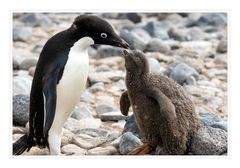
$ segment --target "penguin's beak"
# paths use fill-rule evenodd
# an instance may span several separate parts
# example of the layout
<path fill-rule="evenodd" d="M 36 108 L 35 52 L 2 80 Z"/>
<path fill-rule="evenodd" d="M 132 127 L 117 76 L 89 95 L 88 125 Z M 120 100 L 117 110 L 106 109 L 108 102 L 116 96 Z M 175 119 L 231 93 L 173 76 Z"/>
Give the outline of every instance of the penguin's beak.
<path fill-rule="evenodd" d="M 113 40 L 112 43 L 113 41 L 113 46 L 120 47 L 121 48 L 130 49 L 129 46 L 129 44 L 123 40 L 121 39 L 119 40 Z"/>
<path fill-rule="evenodd" d="M 117 35 L 115 34 L 112 38 L 111 40 L 112 46 L 120 47 L 121 48 L 130 49 L 129 44 L 122 39 Z"/>
<path fill-rule="evenodd" d="M 129 49 L 130 49 L 129 46 L 129 44 L 123 40 L 119 43 L 119 45 L 118 46 L 122 48 Z"/>

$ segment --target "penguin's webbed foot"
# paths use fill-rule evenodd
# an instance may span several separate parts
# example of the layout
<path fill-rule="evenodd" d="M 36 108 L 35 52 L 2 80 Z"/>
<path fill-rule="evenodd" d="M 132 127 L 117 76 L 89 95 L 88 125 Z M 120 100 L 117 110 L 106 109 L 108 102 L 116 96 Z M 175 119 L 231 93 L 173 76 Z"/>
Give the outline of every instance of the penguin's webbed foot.
<path fill-rule="evenodd" d="M 136 148 L 129 153 L 129 155 L 145 155 L 151 153 L 154 149 L 152 146 L 147 143 L 146 143 L 141 146 L 137 148 Z"/>

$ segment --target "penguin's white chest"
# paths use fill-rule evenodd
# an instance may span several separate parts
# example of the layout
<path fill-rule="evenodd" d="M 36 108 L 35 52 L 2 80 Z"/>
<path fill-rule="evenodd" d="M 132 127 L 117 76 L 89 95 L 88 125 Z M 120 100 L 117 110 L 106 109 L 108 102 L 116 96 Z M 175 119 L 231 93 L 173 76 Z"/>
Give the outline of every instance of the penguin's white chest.
<path fill-rule="evenodd" d="M 85 87 L 87 80 L 89 69 L 89 61 L 87 49 L 89 45 L 94 44 L 94 43 L 92 39 L 88 37 L 84 37 L 74 44 L 74 45 L 71 49 L 68 56 L 68 59 L 65 66 L 62 77 L 59 81 L 58 85 L 57 86 L 57 96 L 56 109 L 54 119 L 51 127 L 49 131 L 49 134 L 53 133 L 55 134 L 59 134 L 65 122 L 77 104 L 80 100 L 80 97 L 82 92 L 85 88 Z"/>
<path fill-rule="evenodd" d="M 64 69 L 64 71 L 62 77 L 57 86 L 57 105 L 61 105 L 59 107 L 67 110 L 69 108 L 76 105 L 80 99 L 81 92 L 84 90 L 88 75 L 89 69 L 89 63 L 87 51 L 88 50 L 81 52 L 72 51 L 69 53 L 69 57 Z M 58 104 L 58 102 L 60 103 L 62 104 Z"/>
<path fill-rule="evenodd" d="M 70 111 L 69 113 L 74 109 L 75 105 L 79 102 L 81 93 L 84 89 L 86 84 L 89 70 L 89 61 L 87 49 L 89 45 L 93 43 L 92 39 L 88 37 L 85 37 L 76 42 L 69 52 L 68 59 L 64 69 L 62 77 L 57 86 L 57 110 L 63 111 Z"/>

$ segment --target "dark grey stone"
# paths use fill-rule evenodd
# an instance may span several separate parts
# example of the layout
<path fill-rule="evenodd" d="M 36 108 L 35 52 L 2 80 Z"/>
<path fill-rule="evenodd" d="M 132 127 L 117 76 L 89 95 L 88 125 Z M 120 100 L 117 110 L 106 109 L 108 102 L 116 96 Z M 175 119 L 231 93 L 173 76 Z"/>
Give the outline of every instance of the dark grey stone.
<path fill-rule="evenodd" d="M 100 119 L 103 121 L 114 121 L 125 120 L 126 118 L 126 116 L 124 116 L 120 113 L 122 112 L 116 111 L 118 112 L 109 112 L 101 114 Z"/>
<path fill-rule="evenodd" d="M 45 27 L 50 25 L 51 24 L 51 20 L 44 14 L 38 13 L 27 13 L 23 15 L 22 15 L 19 20 L 20 20 L 26 24 L 30 26 L 36 26 L 34 27 L 40 26 Z"/>
<path fill-rule="evenodd" d="M 22 94 L 14 96 L 13 97 L 13 124 L 16 126 L 24 126 L 24 128 L 26 124 L 29 120 L 29 106 L 30 100 L 29 96 L 25 95 L 20 95 Z"/>
<path fill-rule="evenodd" d="M 31 37 L 32 33 L 32 32 L 31 28 L 16 26 L 18 27 L 14 27 L 13 30 L 13 40 L 16 41 L 20 41 L 27 42 L 27 40 Z"/>
<path fill-rule="evenodd" d="M 127 132 L 131 132 L 131 133 L 139 138 L 140 138 L 140 133 L 135 120 L 134 114 L 130 116 L 129 115 L 126 121 L 126 123 L 124 127 L 123 133 Z"/>
<path fill-rule="evenodd" d="M 130 132 L 127 132 L 123 134 L 120 140 L 119 147 L 119 152 L 124 155 L 128 154 L 130 152 L 134 149 L 142 145 L 143 144 L 139 138 L 134 135 Z"/>
<path fill-rule="evenodd" d="M 19 64 L 17 60 L 15 59 L 13 59 L 13 70 L 18 70 L 19 68 Z"/>
<path fill-rule="evenodd" d="M 104 104 L 100 104 L 96 106 L 96 114 L 97 112 L 98 116 L 101 116 L 101 114 L 109 112 L 113 112 L 118 110 L 112 105 Z"/>
<path fill-rule="evenodd" d="M 134 23 L 136 23 L 141 22 L 142 18 L 140 14 L 136 13 L 121 13 L 118 15 L 118 19 L 127 19 L 133 22 Z"/>
<path fill-rule="evenodd" d="M 200 128 L 196 134 L 192 137 L 190 148 L 190 152 L 194 155 L 219 155 L 223 154 L 227 152 L 227 132 L 223 130 L 218 128 L 214 128 L 207 126 L 205 128 L 205 126 L 201 128 Z"/>
<path fill-rule="evenodd" d="M 194 76 L 196 79 L 199 75 L 199 74 L 195 69 L 184 63 L 180 63 L 176 65 L 173 69 L 170 75 L 170 79 L 171 78 L 181 85 L 182 85 L 186 82 L 189 77 Z"/>
<path fill-rule="evenodd" d="M 220 53 L 226 53 L 227 51 L 227 40 L 225 40 L 227 39 L 220 41 L 217 47 L 217 52 Z"/>

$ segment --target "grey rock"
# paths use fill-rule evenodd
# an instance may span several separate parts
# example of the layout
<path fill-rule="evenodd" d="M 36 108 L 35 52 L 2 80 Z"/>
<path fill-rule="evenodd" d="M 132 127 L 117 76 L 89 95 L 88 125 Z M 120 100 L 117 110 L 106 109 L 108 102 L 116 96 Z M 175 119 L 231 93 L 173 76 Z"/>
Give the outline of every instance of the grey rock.
<path fill-rule="evenodd" d="M 13 59 L 13 70 L 18 70 L 19 68 L 19 64 L 17 60 L 15 59 Z"/>
<path fill-rule="evenodd" d="M 61 148 L 62 153 L 68 155 L 85 155 L 87 152 L 87 150 L 83 149 L 78 146 L 74 144 L 68 144 L 64 146 Z"/>
<path fill-rule="evenodd" d="M 71 144 L 73 139 L 74 134 L 70 131 L 68 129 L 64 129 L 63 127 L 63 135 L 61 139 L 61 146 L 64 146 L 68 144 Z"/>
<path fill-rule="evenodd" d="M 103 113 L 114 112 L 112 111 L 117 111 L 117 110 L 113 105 L 103 104 L 98 104 L 96 107 L 96 113 L 99 115 L 97 116 L 101 116 Z"/>
<path fill-rule="evenodd" d="M 73 132 L 79 130 L 80 127 L 82 129 L 87 128 L 98 128 L 100 127 L 102 123 L 100 119 L 88 118 L 83 119 L 79 120 L 77 120 L 73 118 L 69 117 L 71 118 L 68 118 L 64 125 L 64 129 L 65 128 Z"/>
<path fill-rule="evenodd" d="M 106 105 L 111 106 L 111 104 L 113 108 L 114 107 L 113 104 L 114 104 L 114 100 L 113 96 L 104 95 L 100 95 L 96 97 L 96 101 L 98 105 L 103 104 L 108 104 Z"/>
<path fill-rule="evenodd" d="M 120 65 L 118 64 L 123 64 L 124 62 L 124 58 L 121 56 L 113 56 L 115 57 L 110 57 L 98 59 L 95 63 L 96 66 L 103 65 L 107 65 L 109 67 L 117 67 Z M 111 70 L 110 68 L 109 70 Z"/>
<path fill-rule="evenodd" d="M 187 40 L 196 41 L 207 40 L 205 39 L 211 38 L 208 33 L 204 32 L 201 28 L 197 27 L 193 27 L 193 28 L 186 29 L 186 38 Z"/>
<path fill-rule="evenodd" d="M 127 132 L 123 134 L 120 140 L 119 147 L 119 152 L 124 155 L 128 154 L 130 152 L 134 149 L 142 145 L 143 144 L 139 138 L 134 135 L 130 132 Z"/>
<path fill-rule="evenodd" d="M 222 53 L 226 53 L 227 51 L 227 40 L 226 39 L 221 41 L 220 41 L 217 47 L 217 52 Z"/>
<path fill-rule="evenodd" d="M 13 124 L 19 126 L 25 126 L 29 119 L 29 106 L 30 100 L 29 96 L 25 95 L 15 95 L 17 96 L 13 96 Z"/>
<path fill-rule="evenodd" d="M 169 45 L 165 43 L 160 39 L 156 38 L 152 38 L 148 43 L 146 46 L 145 51 L 154 52 L 160 52 L 164 54 L 165 54 L 169 53 L 171 49 Z"/>
<path fill-rule="evenodd" d="M 26 70 L 27 70 L 31 67 L 36 66 L 37 62 L 37 58 L 31 57 L 32 58 L 27 58 L 22 61 L 19 66 L 19 69 Z"/>
<path fill-rule="evenodd" d="M 104 113 L 100 115 L 100 119 L 103 121 L 114 121 L 125 120 L 126 118 L 126 116 L 123 116 L 120 111 L 116 111 L 118 112 L 110 112 Z"/>
<path fill-rule="evenodd" d="M 51 21 L 45 14 L 37 13 L 27 13 L 23 15 L 18 19 L 23 22 L 27 25 L 32 26 L 36 26 L 34 27 L 38 26 L 45 27 L 50 26 L 52 22 Z"/>
<path fill-rule="evenodd" d="M 227 68 L 228 63 L 228 59 L 227 54 L 217 54 L 214 59 L 214 63 L 218 65 L 216 66 L 223 68 Z"/>
<path fill-rule="evenodd" d="M 217 128 L 225 130 L 227 133 L 228 129 L 227 122 L 222 119 L 216 115 L 212 113 L 199 113 L 199 115 L 200 119 L 205 126 L 210 126 L 214 128 Z"/>
<path fill-rule="evenodd" d="M 196 79 L 192 76 L 190 76 L 190 77 L 186 79 L 186 84 L 189 85 L 196 85 L 197 84 Z"/>
<path fill-rule="evenodd" d="M 161 73 L 161 69 L 162 71 L 160 64 L 157 59 L 153 58 L 148 58 L 148 62 L 150 71 L 152 73 Z"/>
<path fill-rule="evenodd" d="M 110 12 L 112 13 L 102 13 L 102 15 L 104 18 L 113 19 L 117 19 L 119 15 L 119 13 L 114 13 Z"/>
<path fill-rule="evenodd" d="M 89 80 L 92 86 L 95 83 L 101 82 L 106 83 L 110 83 L 112 81 L 117 81 L 124 78 L 123 76 L 123 72 L 119 71 L 110 71 L 112 72 L 108 71 L 110 72 L 95 72 L 89 73 Z"/>
<path fill-rule="evenodd" d="M 13 40 L 16 41 L 22 41 L 27 42 L 27 40 L 31 37 L 32 33 L 32 32 L 31 28 L 25 27 L 23 27 L 17 26 L 13 28 Z"/>
<path fill-rule="evenodd" d="M 79 120 L 87 118 L 93 118 L 91 111 L 85 106 L 80 106 L 75 109 L 74 110 L 71 115 L 71 117 L 76 119 Z"/>
<path fill-rule="evenodd" d="M 95 98 L 94 100 L 94 95 L 88 91 L 85 91 L 81 94 L 80 101 L 85 102 L 94 102 Z"/>
<path fill-rule="evenodd" d="M 74 130 L 75 136 L 73 138 L 73 143 L 81 147 L 82 148 L 87 149 L 91 149 L 100 145 L 106 142 L 111 141 L 117 137 L 110 134 L 106 131 L 101 129 L 93 129 L 86 128 L 88 129 L 82 129 L 75 131 Z"/>
<path fill-rule="evenodd" d="M 216 122 L 211 125 L 210 126 L 214 128 L 218 128 L 226 131 L 227 133 L 228 131 L 228 126 L 226 121 L 219 121 L 221 122 Z"/>
<path fill-rule="evenodd" d="M 130 31 L 134 33 L 135 33 L 142 39 L 147 42 L 150 40 L 151 40 L 152 37 L 150 35 L 147 31 L 142 28 L 135 28 Z"/>
<path fill-rule="evenodd" d="M 192 140 L 190 148 L 190 152 L 195 155 L 220 155 L 227 152 L 227 132 L 223 130 L 218 128 L 214 128 L 207 126 L 199 129 L 197 133 L 192 137 Z"/>
<path fill-rule="evenodd" d="M 108 132 L 106 130 L 93 128 L 84 128 L 86 129 L 82 129 L 76 130 L 73 132 L 76 134 L 85 134 L 89 135 L 93 137 L 104 137 L 108 136 Z"/>
<path fill-rule="evenodd" d="M 115 56 L 119 56 L 123 55 L 123 49 L 121 48 L 109 46 L 100 46 L 97 50 L 98 54 L 100 58 L 105 58 Z"/>
<path fill-rule="evenodd" d="M 166 21 L 157 22 L 155 21 L 152 21 L 148 22 L 144 27 L 143 25 L 143 29 L 144 29 L 153 37 L 160 38 L 161 40 L 165 40 L 169 39 L 168 31 L 172 26 L 170 22 Z"/>
<path fill-rule="evenodd" d="M 212 113 L 199 113 L 199 116 L 201 120 L 205 126 L 211 126 L 213 124 L 217 122 L 221 122 L 223 120 L 216 115 Z"/>
<path fill-rule="evenodd" d="M 178 41 L 186 41 L 190 40 L 190 39 L 189 35 L 188 37 L 185 30 L 183 29 L 171 28 L 168 32 L 170 38 L 172 38 Z"/>
<path fill-rule="evenodd" d="M 108 147 L 98 147 L 88 150 L 88 155 L 113 155 L 118 153 L 117 149 L 115 147 L 111 146 L 106 146 Z"/>
<path fill-rule="evenodd" d="M 13 77 L 13 95 L 23 94 L 25 95 L 29 95 L 30 93 L 32 81 L 31 80 L 28 76 L 15 76 L 17 77 Z"/>
<path fill-rule="evenodd" d="M 131 132 L 131 133 L 139 138 L 140 138 L 140 132 L 137 126 L 134 115 L 130 115 L 132 116 L 128 116 L 126 123 L 123 130 L 123 133 L 127 132 Z"/>
<path fill-rule="evenodd" d="M 89 88 L 88 88 L 90 92 L 94 93 L 104 91 L 105 90 L 104 85 L 104 83 L 103 82 L 99 82 L 94 84 Z"/>
<path fill-rule="evenodd" d="M 37 66 L 32 66 L 34 67 L 30 67 L 28 70 L 28 74 L 33 77 L 35 73 L 36 67 Z"/>
<path fill-rule="evenodd" d="M 218 26 L 222 27 L 226 27 L 227 25 L 227 15 L 224 13 L 205 13 L 207 14 L 203 14 L 196 22 L 191 25 L 192 26 L 214 26 L 218 27 Z"/>
<path fill-rule="evenodd" d="M 194 69 L 188 65 L 184 63 L 180 63 L 176 65 L 172 71 L 170 75 L 170 79 L 171 78 L 177 82 L 178 83 L 182 85 L 183 85 L 184 81 L 185 83 L 187 79 L 192 76 L 196 78 L 199 76 L 199 73 Z"/>
<path fill-rule="evenodd" d="M 120 32 L 120 37 L 124 39 L 129 45 L 131 49 L 138 49 L 143 51 L 145 48 L 147 43 L 139 36 L 136 33 L 132 32 L 128 31 L 130 30 L 125 29 L 121 29 Z"/>
<path fill-rule="evenodd" d="M 203 52 L 203 51 L 207 52 L 206 51 L 212 50 L 213 46 L 213 44 L 211 42 L 207 41 L 200 40 L 198 41 L 187 41 L 181 42 L 180 46 L 185 49 L 191 50 L 196 52 L 199 51 Z"/>
<path fill-rule="evenodd" d="M 141 22 L 142 18 L 140 14 L 136 13 L 121 13 L 118 15 L 118 19 L 127 19 L 133 22 L 134 23 L 136 23 Z"/>
<path fill-rule="evenodd" d="M 12 129 L 12 133 L 15 134 L 24 134 L 28 132 L 28 129 L 25 127 L 13 126 Z"/>
<path fill-rule="evenodd" d="M 112 140 L 111 145 L 115 147 L 115 148 L 119 148 L 120 141 L 122 137 L 122 134 L 121 136 L 117 138 L 113 141 Z"/>

